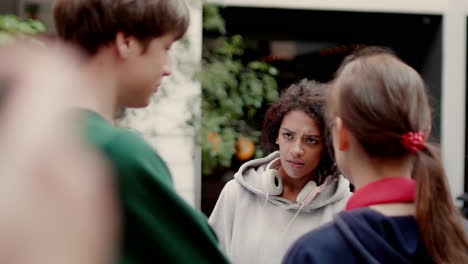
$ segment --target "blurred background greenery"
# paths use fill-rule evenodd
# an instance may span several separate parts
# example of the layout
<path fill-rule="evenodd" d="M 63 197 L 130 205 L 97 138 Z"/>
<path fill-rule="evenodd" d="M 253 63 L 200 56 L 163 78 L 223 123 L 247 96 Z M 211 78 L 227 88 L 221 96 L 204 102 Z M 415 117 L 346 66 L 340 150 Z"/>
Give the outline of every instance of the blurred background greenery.
<path fill-rule="evenodd" d="M 29 19 L 22 19 L 12 14 L 8 14 L 6 15 L 0 15 L 0 44 L 5 44 L 13 42 L 15 38 L 32 39 L 31 36 L 39 33 L 43 33 L 47 30 L 43 23 L 37 20 L 28 18 Z"/>
<path fill-rule="evenodd" d="M 202 173 L 206 175 L 212 173 L 214 169 L 230 168 L 233 160 L 245 161 L 255 157 L 264 156 L 259 143 L 261 122 L 265 108 L 278 98 L 278 86 L 275 77 L 278 73 L 276 68 L 262 61 L 256 60 L 246 60 L 242 58 L 244 51 L 244 42 L 241 35 L 227 35 L 224 21 L 220 14 L 218 5 L 203 5 L 203 28 L 204 32 L 202 70 L 199 75 L 202 87 L 201 122 Z"/>

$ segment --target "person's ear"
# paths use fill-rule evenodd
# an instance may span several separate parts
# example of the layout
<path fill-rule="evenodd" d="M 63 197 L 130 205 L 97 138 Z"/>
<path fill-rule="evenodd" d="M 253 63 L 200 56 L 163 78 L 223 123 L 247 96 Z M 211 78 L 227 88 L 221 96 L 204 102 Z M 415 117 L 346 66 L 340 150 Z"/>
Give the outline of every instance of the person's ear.
<path fill-rule="evenodd" d="M 334 130 L 335 137 L 334 135 L 334 140 L 336 140 L 336 142 L 338 150 L 343 151 L 347 150 L 349 146 L 349 132 L 345 126 L 344 125 L 341 118 L 336 116 Z"/>
<path fill-rule="evenodd" d="M 126 59 L 136 56 L 140 54 L 142 50 L 142 46 L 140 42 L 135 37 L 127 35 L 119 31 L 116 35 L 114 42 L 116 51 L 119 57 Z"/>

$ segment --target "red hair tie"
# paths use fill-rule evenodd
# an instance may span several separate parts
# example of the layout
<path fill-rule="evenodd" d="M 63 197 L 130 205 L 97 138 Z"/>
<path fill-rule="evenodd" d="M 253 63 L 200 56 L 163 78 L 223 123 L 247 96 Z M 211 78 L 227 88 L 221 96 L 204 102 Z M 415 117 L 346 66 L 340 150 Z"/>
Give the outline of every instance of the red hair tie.
<path fill-rule="evenodd" d="M 425 148 L 424 144 L 425 140 L 425 136 L 423 132 L 419 131 L 420 132 L 409 132 L 403 135 L 401 141 L 403 147 L 410 151 L 412 154 L 416 154 L 416 152 L 424 149 Z"/>

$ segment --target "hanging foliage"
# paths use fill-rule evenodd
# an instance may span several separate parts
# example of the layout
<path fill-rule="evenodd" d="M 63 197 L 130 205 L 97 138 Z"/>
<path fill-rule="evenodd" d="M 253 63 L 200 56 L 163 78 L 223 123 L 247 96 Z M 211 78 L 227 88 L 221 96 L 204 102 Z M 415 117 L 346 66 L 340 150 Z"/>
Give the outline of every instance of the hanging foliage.
<path fill-rule="evenodd" d="M 220 14 L 218 7 L 213 5 L 203 5 L 203 23 L 204 33 L 217 34 L 216 38 L 204 41 L 202 68 L 200 76 L 202 86 L 201 121 L 202 173 L 209 174 L 215 167 L 222 167 L 229 168 L 234 157 L 243 161 L 263 155 L 259 143 L 261 120 L 258 116 L 259 110 L 278 99 L 278 89 L 276 80 L 277 70 L 267 63 L 260 61 L 243 61 L 242 56 L 244 52 L 244 41 L 240 35 L 227 36 L 225 24 Z"/>

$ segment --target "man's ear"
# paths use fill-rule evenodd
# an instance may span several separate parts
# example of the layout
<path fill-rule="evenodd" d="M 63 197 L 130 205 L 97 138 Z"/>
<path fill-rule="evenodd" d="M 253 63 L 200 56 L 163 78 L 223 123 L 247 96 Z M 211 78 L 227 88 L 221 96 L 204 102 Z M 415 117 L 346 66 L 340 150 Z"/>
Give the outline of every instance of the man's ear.
<path fill-rule="evenodd" d="M 337 147 L 340 151 L 344 151 L 348 149 L 349 145 L 349 132 L 345 126 L 344 125 L 341 118 L 336 116 L 334 130 L 335 128 L 335 135 L 334 140 L 336 140 Z"/>
<path fill-rule="evenodd" d="M 118 56 L 124 59 L 127 59 L 136 56 L 140 54 L 142 50 L 142 46 L 140 42 L 135 37 L 127 35 L 119 31 L 116 35 L 114 42 L 116 51 Z"/>

